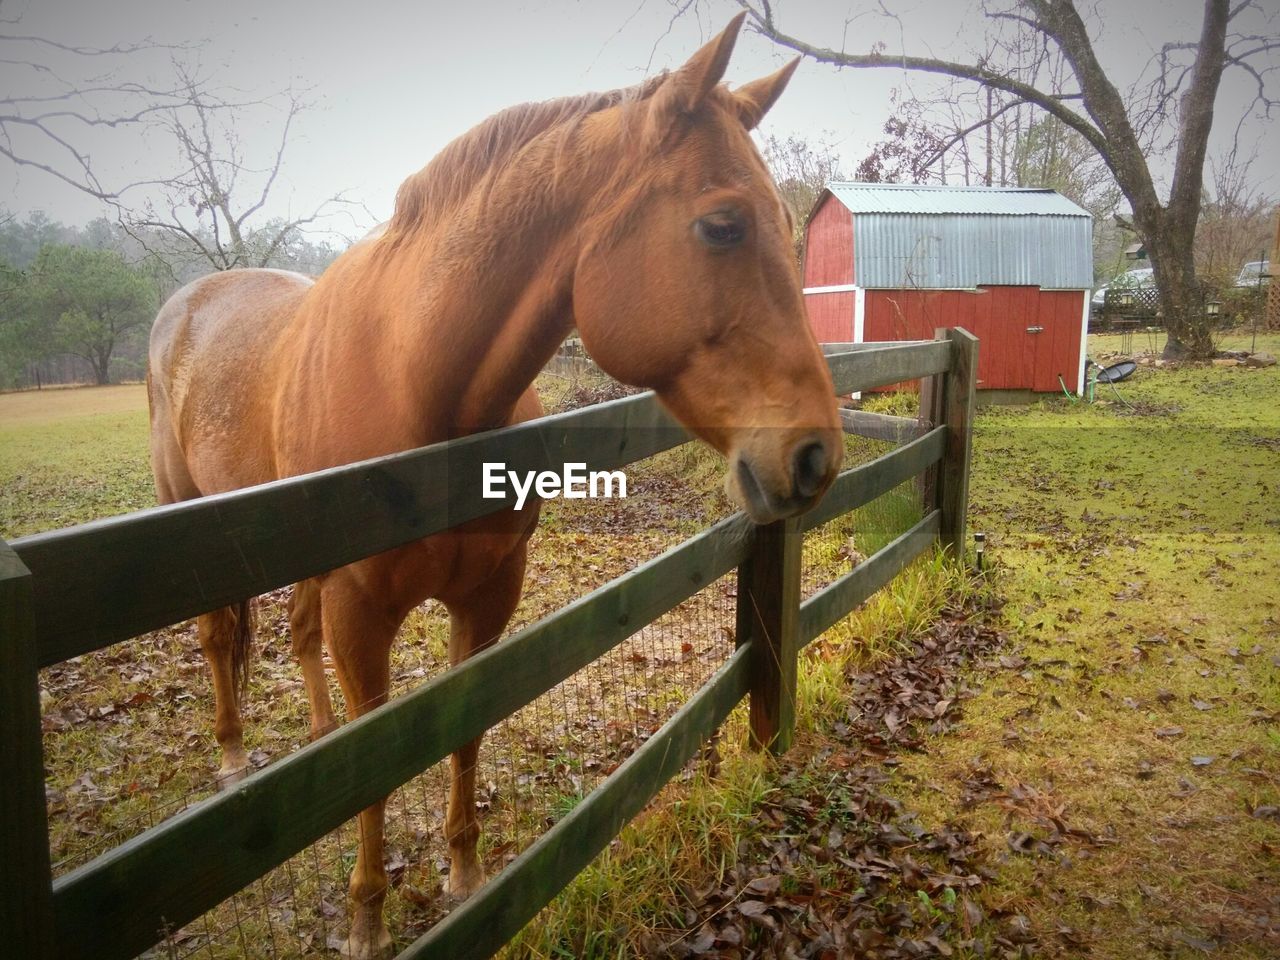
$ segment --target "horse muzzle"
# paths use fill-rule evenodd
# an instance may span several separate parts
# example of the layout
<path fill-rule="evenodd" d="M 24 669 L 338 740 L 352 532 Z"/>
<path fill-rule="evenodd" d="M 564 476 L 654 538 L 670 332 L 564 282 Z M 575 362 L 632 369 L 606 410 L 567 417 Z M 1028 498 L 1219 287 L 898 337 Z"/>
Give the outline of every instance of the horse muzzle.
<path fill-rule="evenodd" d="M 788 518 L 804 512 L 818 502 L 838 472 L 843 451 L 838 432 L 826 431 L 804 437 L 781 451 L 740 450 L 732 457 L 730 473 L 725 483 L 730 497 L 739 503 L 755 523 L 762 524 Z"/>

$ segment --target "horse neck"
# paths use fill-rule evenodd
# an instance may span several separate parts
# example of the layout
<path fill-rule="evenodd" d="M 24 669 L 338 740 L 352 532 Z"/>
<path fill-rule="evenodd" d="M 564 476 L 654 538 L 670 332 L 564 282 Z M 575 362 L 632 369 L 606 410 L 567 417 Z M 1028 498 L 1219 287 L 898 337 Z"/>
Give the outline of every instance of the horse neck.
<path fill-rule="evenodd" d="M 572 288 L 585 210 L 593 210 L 611 165 L 594 156 L 589 163 L 573 164 L 573 176 L 563 175 L 565 151 L 573 149 L 561 139 L 526 151 L 505 172 L 479 187 L 436 223 L 421 229 L 390 255 L 400 261 L 388 275 L 411 276 L 414 290 L 400 300 L 410 306 L 411 316 L 402 317 L 401 329 L 409 332 L 396 349 L 404 365 L 404 382 L 421 387 L 419 404 L 432 426 L 428 432 L 457 436 L 510 422 L 515 405 L 573 326 Z"/>

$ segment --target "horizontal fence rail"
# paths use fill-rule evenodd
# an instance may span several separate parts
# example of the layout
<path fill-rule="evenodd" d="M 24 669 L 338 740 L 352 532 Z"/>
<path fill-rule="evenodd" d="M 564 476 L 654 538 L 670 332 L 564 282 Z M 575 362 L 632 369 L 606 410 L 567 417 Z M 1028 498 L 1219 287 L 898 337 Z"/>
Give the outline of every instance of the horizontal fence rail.
<path fill-rule="evenodd" d="M 814 528 L 873 500 L 919 474 L 940 460 L 945 449 L 946 427 L 937 427 L 917 439 L 895 449 L 874 460 L 841 473 L 834 482 L 821 502 L 799 518 L 799 530 L 803 532 Z"/>
<path fill-rule="evenodd" d="M 150 948 L 162 932 L 188 923 L 545 692 L 730 571 L 739 569 L 738 649 L 705 686 L 594 791 L 479 893 L 412 944 L 403 956 L 487 956 L 509 939 L 575 876 L 685 763 L 746 693 L 752 700 L 752 738 L 762 746 L 785 750 L 794 702 L 795 652 L 876 591 L 931 544 L 963 531 L 971 412 L 977 341 L 960 331 L 940 331 L 937 341 L 827 348 L 838 394 L 936 376 L 926 395 L 933 427 L 911 429 L 876 418 L 850 418 L 857 425 L 914 439 L 839 476 L 820 505 L 802 517 L 758 529 L 738 513 L 437 677 L 58 879 L 49 881 L 36 670 L 511 507 L 512 500 L 480 498 L 481 464 L 500 461 L 519 471 L 555 470 L 580 461 L 590 470 L 611 470 L 678 445 L 690 437 L 650 394 L 259 487 L 0 544 L 0 685 L 0 746 L 19 763 L 0 791 L 6 821 L 3 851 L 21 892 L 0 906 L 0 938 L 24 956 L 118 960 Z M 844 514 L 933 469 L 938 473 L 923 520 L 803 604 L 798 601 L 799 545 L 803 532 Z"/>
<path fill-rule="evenodd" d="M 504 462 L 518 472 L 558 469 L 566 462 L 586 462 L 588 470 L 613 470 L 683 443 L 690 437 L 650 392 L 484 434 L 188 502 L 164 506 L 17 540 L 11 545 L 33 575 L 39 665 L 48 666 L 315 575 L 510 507 L 515 498 L 485 499 L 479 482 L 485 462 Z M 947 343 L 926 341 L 857 350 L 827 357 L 840 394 L 929 375 L 946 368 Z"/>
<path fill-rule="evenodd" d="M 911 528 L 861 563 L 848 573 L 803 603 L 800 608 L 798 629 L 801 645 L 808 643 L 840 620 L 890 581 L 913 560 L 926 551 L 936 540 L 940 526 L 940 512 L 934 509 Z"/>
<path fill-rule="evenodd" d="M 943 373 L 950 369 L 952 348 L 947 341 L 922 341 L 900 344 L 893 344 L 827 356 L 837 394 L 842 395 Z"/>
<path fill-rule="evenodd" d="M 842 409 L 839 413 L 845 432 L 895 443 L 902 443 L 922 435 L 928 429 L 921 425 L 917 419 L 858 410 Z"/>
<path fill-rule="evenodd" d="M 289 584 L 513 506 L 514 498 L 484 499 L 480 480 L 485 462 L 503 462 L 513 471 L 559 470 L 565 462 L 585 462 L 590 470 L 612 470 L 683 443 L 690 437 L 649 393 L 415 450 L 184 503 L 159 507 L 18 540 L 11 545 L 34 576 L 39 663 L 47 666 Z"/>

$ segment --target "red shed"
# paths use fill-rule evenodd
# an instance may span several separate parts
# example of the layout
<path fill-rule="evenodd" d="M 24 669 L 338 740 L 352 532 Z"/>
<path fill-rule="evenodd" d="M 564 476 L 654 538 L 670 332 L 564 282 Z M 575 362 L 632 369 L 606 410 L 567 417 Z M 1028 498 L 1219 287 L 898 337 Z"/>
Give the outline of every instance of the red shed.
<path fill-rule="evenodd" d="M 978 389 L 1045 392 L 1083 389 L 1085 337 L 1092 280 L 1092 219 L 1085 210 L 1049 189 L 935 186 L 834 182 L 820 195 L 807 227 L 803 263 L 805 300 L 810 321 L 820 342 L 865 342 L 932 338 L 936 327 L 963 326 L 981 339 Z"/>

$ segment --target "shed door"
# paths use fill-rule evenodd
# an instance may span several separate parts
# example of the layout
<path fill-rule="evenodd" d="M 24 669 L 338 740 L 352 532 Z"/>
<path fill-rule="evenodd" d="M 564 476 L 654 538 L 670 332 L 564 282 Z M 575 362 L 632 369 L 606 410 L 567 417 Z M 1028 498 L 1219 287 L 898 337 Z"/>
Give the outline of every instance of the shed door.
<path fill-rule="evenodd" d="M 1027 390 L 1050 393 L 1059 391 L 1058 374 L 1073 392 L 1078 379 L 1083 291 L 1043 291 L 1033 286 L 982 286 L 979 291 L 869 290 L 866 296 L 865 340 L 876 341 L 932 338 L 935 327 L 963 326 L 980 339 L 978 389 Z"/>
<path fill-rule="evenodd" d="M 1036 325 L 1040 331 L 1029 335 L 1034 343 L 1033 350 L 1034 356 L 1032 389 L 1038 392 L 1059 392 L 1064 384 L 1068 390 L 1075 392 L 1078 379 L 1081 322 L 1084 292 L 1079 291 L 1040 291 L 1037 299 L 1038 305 Z"/>
<path fill-rule="evenodd" d="M 983 288 L 982 307 L 973 331 L 981 339 L 979 371 L 979 389 L 1010 389 L 1052 393 L 1060 391 L 1059 373 L 1068 389 L 1074 391 L 1078 378 L 1081 316 L 1083 292 L 1077 291 L 1043 291 L 1036 287 L 991 286 Z"/>

